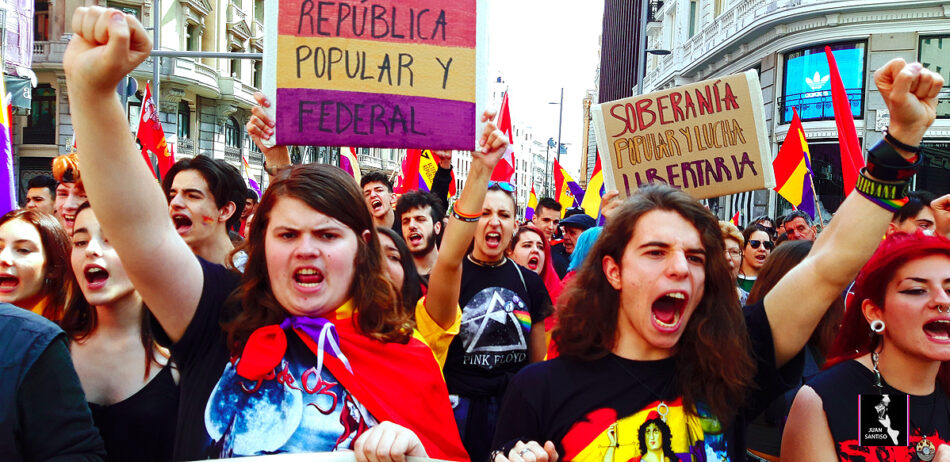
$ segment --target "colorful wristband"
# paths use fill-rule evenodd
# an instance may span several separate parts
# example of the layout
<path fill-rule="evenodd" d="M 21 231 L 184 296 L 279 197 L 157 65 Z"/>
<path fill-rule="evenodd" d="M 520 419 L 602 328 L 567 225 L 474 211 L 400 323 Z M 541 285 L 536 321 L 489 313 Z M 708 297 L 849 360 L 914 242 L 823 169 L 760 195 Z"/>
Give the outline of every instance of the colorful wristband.
<path fill-rule="evenodd" d="M 457 206 L 458 202 L 454 202 L 452 209 L 452 216 L 462 221 L 467 222 L 477 222 L 480 218 L 481 212 L 476 213 L 472 214 L 466 214 L 458 210 Z"/>
<path fill-rule="evenodd" d="M 896 212 L 908 202 L 908 198 L 898 199 L 884 199 L 875 197 L 856 189 L 857 192 L 870 201 L 884 209 L 892 213 Z"/>

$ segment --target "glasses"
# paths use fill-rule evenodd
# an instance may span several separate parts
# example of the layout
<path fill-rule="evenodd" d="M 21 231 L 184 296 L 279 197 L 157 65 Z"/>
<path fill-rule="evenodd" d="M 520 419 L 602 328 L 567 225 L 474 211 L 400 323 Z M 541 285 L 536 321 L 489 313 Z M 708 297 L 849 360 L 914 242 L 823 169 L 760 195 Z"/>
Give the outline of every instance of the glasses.
<path fill-rule="evenodd" d="M 737 249 L 729 249 L 725 250 L 727 257 L 737 258 L 741 257 L 742 253 L 741 250 Z"/>
<path fill-rule="evenodd" d="M 762 244 L 766 250 L 772 250 L 774 247 L 774 242 L 770 241 L 750 240 L 749 239 L 748 244 L 754 249 L 758 249 Z"/>
<path fill-rule="evenodd" d="M 489 181 L 488 188 L 497 187 L 507 192 L 511 193 L 515 193 L 515 186 L 508 182 Z"/>

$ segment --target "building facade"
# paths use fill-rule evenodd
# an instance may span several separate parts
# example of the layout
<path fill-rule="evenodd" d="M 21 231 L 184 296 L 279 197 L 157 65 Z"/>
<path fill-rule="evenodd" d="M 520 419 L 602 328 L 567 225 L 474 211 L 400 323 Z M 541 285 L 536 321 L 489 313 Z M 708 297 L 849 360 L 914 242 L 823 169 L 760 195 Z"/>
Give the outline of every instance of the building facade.
<path fill-rule="evenodd" d="M 815 186 L 826 222 L 844 199 L 837 134 L 831 102 L 825 47 L 829 45 L 836 59 L 851 106 L 860 142 L 865 151 L 882 138 L 889 118 L 887 109 L 873 82 L 873 73 L 894 57 L 921 62 L 927 67 L 942 74 L 948 86 L 941 92 L 937 121 L 926 134 L 923 145 L 927 150 L 927 161 L 916 179 L 916 187 L 940 194 L 950 193 L 950 3 L 936 1 L 824 0 L 669 0 L 660 5 L 655 14 L 660 21 L 647 25 L 648 48 L 671 50 L 668 56 L 648 56 L 644 92 L 652 91 L 754 69 L 758 74 L 762 89 L 773 158 L 786 136 L 794 107 L 802 119 L 812 158 Z M 791 210 L 791 205 L 772 191 L 760 191 L 710 200 L 710 208 L 725 220 L 739 210 L 743 225 L 758 215 L 780 216 Z"/>

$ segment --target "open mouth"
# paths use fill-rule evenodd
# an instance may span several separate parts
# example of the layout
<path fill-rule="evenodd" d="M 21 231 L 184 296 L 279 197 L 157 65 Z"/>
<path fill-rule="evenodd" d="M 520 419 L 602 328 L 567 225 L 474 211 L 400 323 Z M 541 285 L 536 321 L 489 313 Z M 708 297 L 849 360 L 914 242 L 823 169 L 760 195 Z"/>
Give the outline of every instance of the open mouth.
<path fill-rule="evenodd" d="M 929 322 L 924 325 L 923 329 L 928 338 L 939 343 L 950 343 L 950 320 L 944 319 Z"/>
<path fill-rule="evenodd" d="M 424 240 L 423 236 L 419 233 L 410 233 L 409 237 L 409 243 L 410 247 L 416 247 L 422 245 Z"/>
<path fill-rule="evenodd" d="M 92 289 L 96 289 L 104 287 L 109 277 L 108 271 L 103 268 L 96 266 L 89 266 L 84 270 L 83 274 L 88 287 Z"/>
<path fill-rule="evenodd" d="M 173 214 L 171 218 L 172 218 L 173 223 L 176 230 L 180 235 L 183 235 L 190 231 L 193 225 L 192 220 L 188 216 L 181 214 Z"/>
<path fill-rule="evenodd" d="M 688 299 L 687 295 L 683 292 L 670 292 L 663 295 L 654 301 L 651 307 L 654 324 L 662 331 L 673 332 L 678 329 L 682 318 L 682 314 Z"/>
<path fill-rule="evenodd" d="M 303 288 L 314 288 L 319 286 L 324 280 L 324 275 L 319 270 L 312 268 L 301 268 L 294 273 L 293 278 L 297 285 Z"/>
<path fill-rule="evenodd" d="M 383 205 L 382 201 L 378 199 L 374 199 L 371 203 L 371 206 L 374 212 L 377 211 L 381 210 L 381 209 Z"/>
<path fill-rule="evenodd" d="M 4 274 L 0 276 L 0 291 L 5 292 L 11 292 L 17 288 L 19 284 L 19 280 L 17 277 L 10 275 Z"/>
<path fill-rule="evenodd" d="M 539 257 L 535 256 L 533 256 L 528 259 L 527 266 L 529 270 L 536 271 L 539 266 Z"/>
<path fill-rule="evenodd" d="M 485 241 L 487 245 L 491 248 L 496 248 L 500 246 L 501 241 L 501 237 L 500 233 L 494 232 L 490 232 L 485 235 Z"/>
<path fill-rule="evenodd" d="M 63 213 L 62 217 L 63 217 L 64 224 L 65 222 L 67 228 L 71 228 L 74 224 L 76 215 L 74 214 L 69 214 Z"/>

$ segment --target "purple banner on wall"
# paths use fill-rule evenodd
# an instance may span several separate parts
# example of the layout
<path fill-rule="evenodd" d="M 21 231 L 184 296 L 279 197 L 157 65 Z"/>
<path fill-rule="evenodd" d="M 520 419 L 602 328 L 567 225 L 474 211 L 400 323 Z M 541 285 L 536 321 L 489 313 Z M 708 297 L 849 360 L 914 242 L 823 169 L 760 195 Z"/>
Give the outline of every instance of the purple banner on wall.
<path fill-rule="evenodd" d="M 469 102 L 399 95 L 296 88 L 278 88 L 276 102 L 277 124 L 276 143 L 283 144 L 334 146 L 358 146 L 392 148 L 413 147 L 433 149 L 456 149 L 460 146 L 475 146 L 475 104 Z"/>

